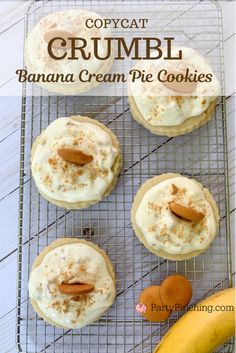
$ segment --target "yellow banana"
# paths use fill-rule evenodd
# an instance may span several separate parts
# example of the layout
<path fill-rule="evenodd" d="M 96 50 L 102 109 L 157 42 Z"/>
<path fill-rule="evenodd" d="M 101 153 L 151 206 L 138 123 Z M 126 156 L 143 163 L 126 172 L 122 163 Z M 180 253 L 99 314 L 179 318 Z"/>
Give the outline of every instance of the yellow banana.
<path fill-rule="evenodd" d="M 232 336 L 234 335 L 235 331 L 235 288 L 230 288 L 219 292 L 205 299 L 197 304 L 195 310 L 189 311 L 185 314 L 174 324 L 163 338 L 155 349 L 153 353 L 210 353 Z"/>

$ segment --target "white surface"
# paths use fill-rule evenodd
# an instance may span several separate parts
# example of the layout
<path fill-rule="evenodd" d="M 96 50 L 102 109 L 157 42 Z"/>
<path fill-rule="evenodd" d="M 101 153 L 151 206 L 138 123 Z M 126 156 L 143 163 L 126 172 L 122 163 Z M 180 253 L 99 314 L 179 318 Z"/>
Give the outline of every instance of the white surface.
<path fill-rule="evenodd" d="M 0 8 L 0 34 L 1 48 L 0 65 L 1 69 L 0 74 L 0 103 L 1 109 L 0 132 L 0 158 L 1 162 L 0 185 L 0 227 L 1 231 L 0 250 L 0 269 L 1 281 L 0 302 L 0 319 L 1 345 L 0 352 L 5 353 L 9 352 L 15 353 L 15 322 L 17 255 L 18 211 L 19 164 L 20 121 L 21 115 L 21 97 L 1 97 L 1 90 L 6 90 L 9 86 L 15 69 L 21 67 L 22 60 L 24 23 L 23 20 L 23 12 L 29 1 L 1 1 Z M 234 74 L 233 69 L 235 66 L 235 59 L 233 50 L 235 42 L 235 30 L 234 26 L 235 20 L 235 3 L 232 1 L 222 2 L 223 11 L 224 33 L 225 71 L 227 89 L 233 94 L 235 90 Z M 229 154 L 230 188 L 231 201 L 230 206 L 232 234 L 234 237 L 235 217 L 235 123 L 235 98 L 231 95 L 227 99 L 228 141 Z"/>

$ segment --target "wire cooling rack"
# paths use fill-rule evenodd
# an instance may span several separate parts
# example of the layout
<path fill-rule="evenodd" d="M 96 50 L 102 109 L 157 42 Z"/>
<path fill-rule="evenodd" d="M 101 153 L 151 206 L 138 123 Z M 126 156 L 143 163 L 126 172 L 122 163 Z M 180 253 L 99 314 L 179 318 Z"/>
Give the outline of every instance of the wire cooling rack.
<path fill-rule="evenodd" d="M 170 327 L 183 313 L 173 313 L 168 321 L 161 323 L 150 323 L 143 320 L 135 311 L 141 289 L 152 284 L 159 284 L 167 275 L 178 272 L 187 276 L 193 285 L 192 304 L 220 290 L 231 286 L 231 274 L 228 193 L 228 180 L 225 97 L 219 99 L 214 117 L 208 124 L 189 134 L 175 138 L 159 137 L 151 134 L 132 119 L 126 97 L 72 97 L 44 96 L 35 94 L 38 88 L 27 84 L 24 88 L 22 104 L 22 123 L 20 181 L 19 265 L 17 325 L 17 344 L 20 352 L 33 353 L 150 353 Z M 47 203 L 38 193 L 30 173 L 30 151 L 32 143 L 42 130 L 58 117 L 77 114 L 93 117 L 109 127 L 117 136 L 123 148 L 124 166 L 115 189 L 109 197 L 98 204 L 81 211 L 67 211 Z M 117 280 L 117 298 L 111 309 L 98 322 L 79 330 L 61 330 L 48 325 L 36 315 L 29 302 L 27 286 L 31 267 L 36 255 L 55 239 L 66 236 L 82 238 L 90 240 L 97 244 L 107 252 L 115 267 Z M 137 190 L 144 181 L 153 176 L 168 172 L 175 172 L 194 178 L 199 181 L 211 191 L 219 207 L 221 217 L 219 234 L 207 252 L 193 259 L 179 262 L 170 261 L 154 256 L 143 247 L 134 235 L 130 220 L 130 210 L 133 198 Z M 208 53 L 223 86 L 224 82 L 222 55 L 222 37 L 221 14 L 218 4 L 214 1 L 155 1 L 160 10 L 156 13 L 159 23 L 168 24 L 170 33 L 186 38 L 186 44 L 193 47 L 199 45 L 199 50 Z M 57 1 L 33 2 L 26 14 L 26 34 L 35 24 L 39 18 L 51 12 L 66 8 L 73 8 L 78 5 L 99 12 L 91 3 L 74 1 L 63 2 Z M 227 342 L 218 352 L 233 352 L 233 342 Z M 113 8 L 118 4 L 123 4 L 124 8 L 130 4 L 137 9 L 137 2 L 113 2 Z M 145 7 L 151 9 L 154 2 L 146 0 Z M 98 6 L 109 4 L 105 1 L 98 1 Z"/>

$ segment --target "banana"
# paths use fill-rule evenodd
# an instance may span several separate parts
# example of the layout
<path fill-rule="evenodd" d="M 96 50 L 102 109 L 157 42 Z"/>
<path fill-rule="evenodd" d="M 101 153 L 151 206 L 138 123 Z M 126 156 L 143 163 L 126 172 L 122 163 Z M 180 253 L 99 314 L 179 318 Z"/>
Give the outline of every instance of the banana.
<path fill-rule="evenodd" d="M 189 311 L 185 314 L 173 325 L 154 350 L 154 353 L 210 353 L 232 336 L 234 335 L 235 331 L 235 288 L 230 288 L 225 290 L 218 292 L 202 301 L 197 304 L 195 310 Z M 216 309 L 222 309 L 217 312 Z"/>

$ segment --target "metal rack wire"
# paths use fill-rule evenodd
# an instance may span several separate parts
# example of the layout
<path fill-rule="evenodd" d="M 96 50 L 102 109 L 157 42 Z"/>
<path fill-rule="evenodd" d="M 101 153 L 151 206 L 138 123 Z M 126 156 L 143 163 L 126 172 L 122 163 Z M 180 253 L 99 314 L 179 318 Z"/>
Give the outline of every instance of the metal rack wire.
<path fill-rule="evenodd" d="M 132 119 L 126 97 L 70 97 L 46 96 L 35 94 L 38 88 L 27 84 L 24 88 L 22 103 L 22 122 L 20 182 L 19 257 L 17 335 L 17 343 L 19 351 L 29 353 L 49 352 L 60 353 L 126 353 L 130 352 L 141 353 L 150 352 L 182 313 L 173 313 L 165 323 L 147 323 L 134 311 L 141 290 L 148 285 L 158 283 L 169 274 L 178 272 L 186 275 L 191 281 L 193 288 L 192 304 L 218 290 L 231 286 L 231 269 L 230 250 L 226 121 L 225 98 L 220 97 L 214 118 L 205 126 L 189 134 L 174 138 L 158 137 L 153 135 L 140 126 Z M 38 194 L 30 173 L 30 150 L 35 137 L 56 118 L 78 114 L 96 118 L 114 131 L 123 147 L 124 165 L 116 188 L 108 198 L 86 210 L 78 211 L 67 211 L 49 204 Z M 27 287 L 30 270 L 34 259 L 41 250 L 56 238 L 65 236 L 85 238 L 94 242 L 107 252 L 116 269 L 117 285 L 117 298 L 111 309 L 98 322 L 79 330 L 61 330 L 48 325 L 35 314 L 29 302 Z M 175 172 L 195 178 L 210 190 L 219 206 L 221 218 L 219 234 L 208 251 L 194 259 L 178 262 L 164 260 L 149 253 L 134 236 L 130 220 L 130 210 L 133 197 L 142 182 L 153 176 L 167 172 Z M 155 5 L 160 7 L 156 14 L 159 22 L 163 25 L 168 22 L 171 33 L 185 37 L 186 44 L 209 54 L 223 86 L 224 82 L 222 55 L 222 31 L 220 10 L 216 1 L 168 1 L 155 1 Z M 80 6 L 99 12 L 99 7 L 107 5 L 107 1 L 90 2 L 82 1 L 41 1 L 33 3 L 26 13 L 26 35 L 39 18 L 48 13 L 62 9 Z M 132 2 L 112 1 L 114 12 L 117 6 L 131 4 L 128 11 L 133 11 Z M 233 342 L 228 342 L 218 352 L 233 352 Z M 145 6 L 152 8 L 154 1 L 146 1 Z"/>

